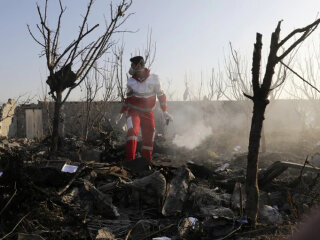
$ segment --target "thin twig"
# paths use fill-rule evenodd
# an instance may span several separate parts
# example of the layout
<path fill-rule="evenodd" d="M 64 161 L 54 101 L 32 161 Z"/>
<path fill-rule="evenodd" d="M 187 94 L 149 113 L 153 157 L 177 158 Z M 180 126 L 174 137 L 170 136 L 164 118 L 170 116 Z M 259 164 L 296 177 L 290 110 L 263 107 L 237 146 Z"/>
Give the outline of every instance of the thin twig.
<path fill-rule="evenodd" d="M 29 213 L 27 214 L 20 219 L 20 220 L 14 227 L 10 232 L 1 238 L 0 239 L 1 240 L 5 239 L 6 238 L 11 235 L 20 224 L 24 219 L 25 218 L 31 213 Z"/>
<path fill-rule="evenodd" d="M 303 171 L 305 167 L 308 162 L 308 156 L 307 156 L 303 166 L 301 169 L 299 177 L 299 183 L 301 183 Z"/>
<path fill-rule="evenodd" d="M 130 236 L 132 231 L 136 225 L 134 225 L 128 232 L 125 238 L 125 240 L 128 240 Z"/>
<path fill-rule="evenodd" d="M 289 204 L 292 215 L 294 216 L 296 220 L 299 219 L 298 213 L 296 207 L 295 207 L 293 202 L 292 199 L 291 195 L 288 189 L 287 192 L 287 200 Z"/>
<path fill-rule="evenodd" d="M 15 196 L 17 192 L 16 186 L 16 182 L 15 184 L 15 188 L 14 186 L 15 190 L 15 191 L 11 197 L 2 210 L 1 209 L 0 215 L 1 217 L 1 215 L 10 203 Z"/>

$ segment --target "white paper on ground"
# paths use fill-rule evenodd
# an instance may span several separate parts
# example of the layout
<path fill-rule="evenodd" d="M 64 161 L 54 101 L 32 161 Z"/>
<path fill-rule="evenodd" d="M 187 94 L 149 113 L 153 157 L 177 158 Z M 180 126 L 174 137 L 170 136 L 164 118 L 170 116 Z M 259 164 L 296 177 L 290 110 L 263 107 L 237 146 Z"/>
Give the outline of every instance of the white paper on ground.
<path fill-rule="evenodd" d="M 198 220 L 198 219 L 193 217 L 189 217 L 188 220 L 194 225 Z"/>
<path fill-rule="evenodd" d="M 215 172 L 219 172 L 224 171 L 231 166 L 230 165 L 229 163 L 227 163 L 223 164 L 220 168 L 219 166 L 215 171 Z"/>
<path fill-rule="evenodd" d="M 152 238 L 152 240 L 171 240 L 171 238 L 165 237 L 155 237 L 157 238 Z"/>
<path fill-rule="evenodd" d="M 0 178 L 3 174 L 4 173 L 0 171 Z"/>
<path fill-rule="evenodd" d="M 78 166 L 71 165 L 65 164 L 64 164 L 63 168 L 61 170 L 62 172 L 75 173 L 77 171 L 78 167 Z"/>

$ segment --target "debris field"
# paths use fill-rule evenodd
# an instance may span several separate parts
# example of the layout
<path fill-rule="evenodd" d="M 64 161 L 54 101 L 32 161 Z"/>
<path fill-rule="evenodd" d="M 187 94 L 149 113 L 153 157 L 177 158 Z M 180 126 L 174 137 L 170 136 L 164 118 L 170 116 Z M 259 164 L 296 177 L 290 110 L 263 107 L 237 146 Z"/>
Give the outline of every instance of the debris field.
<path fill-rule="evenodd" d="M 246 152 L 241 152 L 239 146 L 235 147 L 231 157 L 226 158 L 208 150 L 210 141 L 206 141 L 202 146 L 191 150 L 175 147 L 160 139 L 156 139 L 153 159 L 151 167 L 144 159 L 139 157 L 131 163 L 121 161 L 125 155 L 125 145 L 112 134 L 101 134 L 101 138 L 94 142 L 88 143 L 75 138 L 66 138 L 62 140 L 61 150 L 54 156 L 50 154 L 47 140 L 41 142 L 25 139 L 1 139 L 0 146 L 0 232 L 2 239 L 130 239 L 138 240 L 157 239 L 287 239 L 294 230 L 304 214 L 317 204 L 319 197 L 319 176 L 320 170 L 317 166 L 317 155 L 304 159 L 296 154 L 273 152 L 261 153 L 260 159 L 259 184 L 260 189 L 259 224 L 256 230 L 251 230 L 246 214 L 246 192 L 245 188 Z"/>

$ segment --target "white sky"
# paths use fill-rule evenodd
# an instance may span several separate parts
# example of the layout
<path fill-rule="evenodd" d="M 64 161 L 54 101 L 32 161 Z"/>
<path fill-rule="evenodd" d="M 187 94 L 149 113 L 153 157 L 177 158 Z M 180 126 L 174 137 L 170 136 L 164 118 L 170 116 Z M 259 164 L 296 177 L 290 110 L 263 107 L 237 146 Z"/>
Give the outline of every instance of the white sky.
<path fill-rule="evenodd" d="M 128 30 L 140 30 L 135 33 L 128 33 L 123 36 L 118 34 L 119 40 L 123 37 L 125 45 L 127 62 L 125 67 L 128 68 L 130 54 L 146 45 L 146 41 L 148 28 L 152 28 L 152 37 L 157 45 L 156 58 L 151 70 L 159 75 L 164 83 L 171 79 L 179 98 L 184 90 L 184 78 L 187 73 L 193 82 L 192 86 L 196 87 L 202 70 L 205 78 L 212 68 L 219 64 L 223 65 L 225 55 L 229 54 L 229 41 L 244 56 L 250 60 L 257 31 L 263 34 L 264 49 L 268 50 L 270 36 L 278 21 L 282 19 L 282 37 L 295 28 L 304 26 L 314 21 L 320 8 L 320 0 L 179 0 L 134 0 L 130 12 L 135 13 L 122 28 Z M 32 95 L 41 95 L 41 81 L 45 82 L 47 73 L 44 58 L 39 58 L 40 48 L 29 36 L 26 26 L 27 22 L 36 31 L 35 24 L 39 23 L 34 0 L 0 0 L 0 103 L 25 93 Z M 70 42 L 77 31 L 81 18 L 80 14 L 84 13 L 88 0 L 64 0 L 63 4 L 67 6 L 62 27 L 62 43 Z M 103 14 L 110 1 L 96 0 L 90 19 L 91 24 L 99 22 L 103 25 Z M 58 9 L 56 0 L 50 0 L 49 22 L 55 24 Z M 71 99 L 79 99 L 79 90 Z M 313 34 L 318 37 L 320 30 Z M 42 4 L 44 0 L 37 1 Z"/>

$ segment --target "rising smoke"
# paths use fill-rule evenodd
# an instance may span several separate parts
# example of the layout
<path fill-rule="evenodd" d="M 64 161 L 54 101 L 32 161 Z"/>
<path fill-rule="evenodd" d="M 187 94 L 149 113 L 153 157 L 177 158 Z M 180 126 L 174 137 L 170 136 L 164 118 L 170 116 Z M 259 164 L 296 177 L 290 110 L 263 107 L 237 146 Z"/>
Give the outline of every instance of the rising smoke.
<path fill-rule="evenodd" d="M 208 137 L 212 132 L 212 128 L 204 123 L 203 121 L 200 121 L 195 123 L 190 126 L 185 128 L 185 132 L 178 134 L 176 134 L 173 140 L 173 143 L 180 147 L 185 147 L 189 149 L 192 149 L 200 145 L 202 141 Z"/>
<path fill-rule="evenodd" d="M 252 113 L 252 105 L 251 101 L 216 101 L 212 102 L 208 101 L 187 101 L 183 102 L 170 102 L 168 107 L 170 113 L 174 116 L 174 121 L 170 123 L 166 131 L 166 137 L 171 140 L 176 146 L 193 149 L 199 146 L 207 146 L 208 150 L 218 153 L 225 152 L 234 151 L 235 147 L 241 147 L 241 151 L 247 151 L 248 147 L 250 129 Z M 313 135 L 320 129 L 320 111 L 318 111 L 319 101 L 312 102 L 305 100 L 277 100 L 270 103 L 265 114 L 264 131 L 267 147 L 267 151 L 284 151 L 297 142 L 302 143 L 309 133 L 308 129 L 313 129 Z M 314 136 L 315 144 L 320 141 L 319 136 Z"/>

